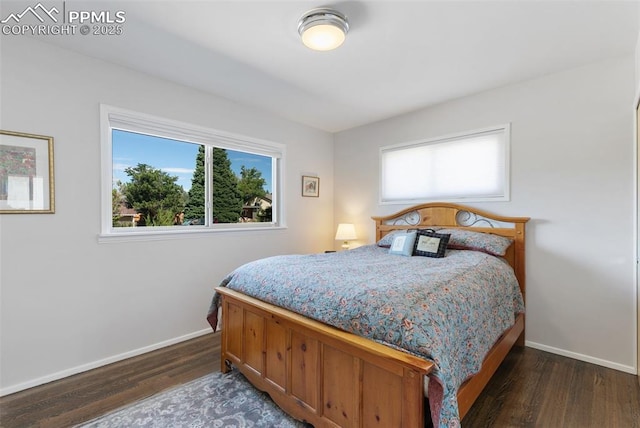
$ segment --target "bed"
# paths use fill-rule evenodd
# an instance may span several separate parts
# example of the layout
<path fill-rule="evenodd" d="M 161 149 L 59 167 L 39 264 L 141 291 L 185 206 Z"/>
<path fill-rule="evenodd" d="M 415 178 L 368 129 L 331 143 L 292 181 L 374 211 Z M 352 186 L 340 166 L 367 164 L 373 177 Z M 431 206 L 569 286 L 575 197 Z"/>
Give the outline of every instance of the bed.
<path fill-rule="evenodd" d="M 267 392 L 278 405 L 293 417 L 320 427 L 423 427 L 430 415 L 436 426 L 458 425 L 513 345 L 524 345 L 525 251 L 525 225 L 529 218 L 498 216 L 466 206 L 448 203 L 428 203 L 409 208 L 388 216 L 374 217 L 377 243 L 345 252 L 317 255 L 280 256 L 250 263 L 233 272 L 216 289 L 208 317 L 210 324 L 216 329 L 219 306 L 222 314 L 221 370 L 226 373 L 233 365 L 257 388 Z M 477 232 L 483 236 L 509 239 L 502 256 L 488 255 L 485 247 L 476 252 L 450 243 L 444 258 L 406 257 L 391 254 L 384 244 L 400 233 L 426 229 L 455 236 Z M 448 329 L 468 333 L 466 338 L 437 338 L 432 332 Z M 459 291 L 448 286 L 449 277 L 470 282 L 469 291 Z M 443 280 L 427 290 L 416 278 L 427 277 Z M 476 317 L 474 307 L 486 303 L 492 316 Z M 448 310 L 461 314 L 453 327 L 445 327 L 444 320 L 453 317 Z M 500 290 L 495 298 L 481 293 L 492 288 Z M 291 278 L 298 276 L 305 271 L 308 277 L 296 283 Z M 438 315 L 435 320 L 422 318 L 427 311 Z M 395 300 L 400 295 L 409 297 L 407 304 Z M 384 321 L 377 315 L 384 312 L 393 317 Z M 400 277 L 402 284 L 383 289 Z M 419 274 L 422 265 L 431 271 Z M 301 306 L 293 308 L 291 301 L 297 301 Z M 376 315 L 361 308 L 368 306 Z M 278 296 L 278 288 L 286 292 Z"/>

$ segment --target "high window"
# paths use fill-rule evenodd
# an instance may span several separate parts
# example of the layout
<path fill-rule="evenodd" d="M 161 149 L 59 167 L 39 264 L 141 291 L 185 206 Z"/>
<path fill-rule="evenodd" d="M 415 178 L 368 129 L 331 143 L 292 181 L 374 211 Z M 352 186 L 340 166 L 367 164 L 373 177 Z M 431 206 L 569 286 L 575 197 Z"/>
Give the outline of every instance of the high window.
<path fill-rule="evenodd" d="M 102 237 L 109 238 L 113 236 L 172 235 L 220 230 L 275 227 L 282 224 L 279 189 L 284 146 L 276 143 L 253 139 L 102 105 L 101 109 L 102 133 L 103 180 Z"/>
<path fill-rule="evenodd" d="M 380 151 L 380 203 L 413 203 L 419 201 L 437 200 L 442 201 L 502 201 L 509 200 L 509 167 L 510 125 L 505 125 L 477 131 L 443 137 L 435 139 L 382 147 Z"/>

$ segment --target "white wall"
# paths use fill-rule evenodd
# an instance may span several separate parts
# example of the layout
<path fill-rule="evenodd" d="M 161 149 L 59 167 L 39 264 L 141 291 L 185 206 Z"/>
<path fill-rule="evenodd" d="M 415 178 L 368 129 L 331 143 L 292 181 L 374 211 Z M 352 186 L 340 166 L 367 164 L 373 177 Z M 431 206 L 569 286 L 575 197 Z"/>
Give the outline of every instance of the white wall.
<path fill-rule="evenodd" d="M 164 344 L 210 331 L 205 319 L 213 288 L 226 274 L 243 262 L 275 254 L 317 252 L 333 247 L 333 138 L 330 134 L 299 125 L 235 103 L 23 37 L 3 37 L 0 125 L 2 129 L 54 136 L 56 213 L 52 215 L 0 215 L 1 354 L 0 387 L 4 394 L 28 387 Z M 212 234 L 196 238 L 164 241 L 97 244 L 100 227 L 100 174 L 99 107 L 100 103 L 266 140 L 287 144 L 285 186 L 287 230 Z M 301 198 L 300 191 L 301 173 L 316 172 L 321 178 L 321 198 Z"/>
<path fill-rule="evenodd" d="M 527 227 L 527 343 L 531 346 L 634 373 L 635 361 L 634 202 L 633 118 L 631 112 L 634 93 L 634 59 L 630 56 L 602 62 L 479 94 L 337 134 L 335 144 L 335 222 L 351 221 L 357 224 L 363 242 L 373 242 L 374 226 L 369 216 L 393 213 L 404 206 L 382 206 L 378 204 L 378 150 L 380 146 L 455 133 L 510 122 L 512 126 L 511 155 L 511 202 L 471 204 L 497 214 L 532 217 Z"/>

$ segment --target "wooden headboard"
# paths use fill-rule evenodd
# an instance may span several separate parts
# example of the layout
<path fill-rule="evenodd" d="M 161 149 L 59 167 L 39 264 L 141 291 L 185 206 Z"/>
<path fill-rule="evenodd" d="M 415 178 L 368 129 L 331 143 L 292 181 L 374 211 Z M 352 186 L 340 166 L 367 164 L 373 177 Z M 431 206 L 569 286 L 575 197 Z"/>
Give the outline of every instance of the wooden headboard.
<path fill-rule="evenodd" d="M 391 231 L 434 227 L 459 228 L 504 236 L 512 239 L 513 243 L 507 251 L 505 258 L 513 268 L 521 289 L 523 298 L 526 298 L 525 265 L 525 225 L 528 221 L 529 217 L 507 217 L 497 215 L 471 207 L 452 203 L 433 202 L 417 205 L 387 216 L 372 217 L 376 225 L 376 242 Z"/>

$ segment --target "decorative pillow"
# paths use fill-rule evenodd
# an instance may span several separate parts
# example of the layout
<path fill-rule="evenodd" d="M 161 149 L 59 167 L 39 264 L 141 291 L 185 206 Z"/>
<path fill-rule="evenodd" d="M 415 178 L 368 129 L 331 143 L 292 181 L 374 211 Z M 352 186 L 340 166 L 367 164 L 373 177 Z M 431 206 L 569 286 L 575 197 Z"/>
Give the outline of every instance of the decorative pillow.
<path fill-rule="evenodd" d="M 390 247 L 389 253 L 398 255 L 407 256 L 412 256 L 413 251 L 417 233 L 414 231 L 411 232 L 398 234 L 395 235 Z"/>
<path fill-rule="evenodd" d="M 444 257 L 448 242 L 450 238 L 450 234 L 441 233 L 437 233 L 432 229 L 418 229 L 414 248 L 413 255 L 440 258 Z"/>
<path fill-rule="evenodd" d="M 451 235 L 448 245 L 449 249 L 470 250 L 485 252 L 491 255 L 503 257 L 505 255 L 508 248 L 512 244 L 513 240 L 509 238 L 493 234 L 460 229 L 442 229 L 437 232 L 443 233 L 447 233 Z"/>
<path fill-rule="evenodd" d="M 395 237 L 401 234 L 403 235 L 407 233 L 409 231 L 407 230 L 395 230 L 382 237 L 377 243 L 378 246 L 381 247 L 389 248 L 392 244 L 393 241 Z"/>

